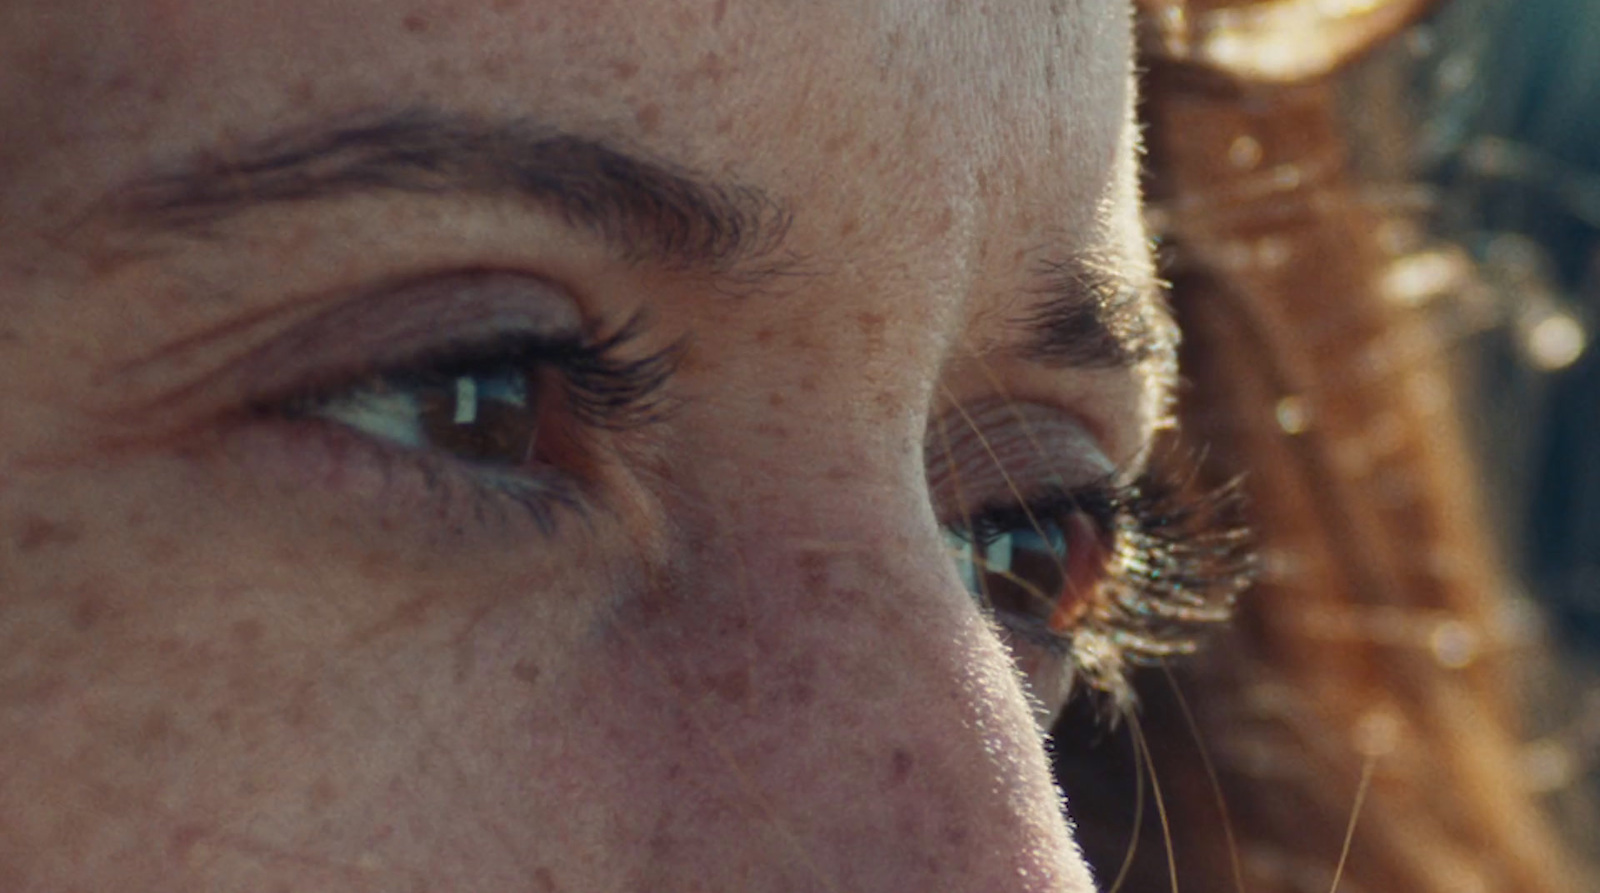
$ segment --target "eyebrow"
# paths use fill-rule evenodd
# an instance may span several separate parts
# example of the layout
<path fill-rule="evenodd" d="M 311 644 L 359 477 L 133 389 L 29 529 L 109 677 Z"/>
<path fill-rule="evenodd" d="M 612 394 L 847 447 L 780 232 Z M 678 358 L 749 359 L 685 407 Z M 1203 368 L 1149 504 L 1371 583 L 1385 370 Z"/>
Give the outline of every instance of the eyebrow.
<path fill-rule="evenodd" d="M 207 153 L 117 191 L 109 201 L 118 217 L 135 225 L 183 231 L 201 228 L 267 205 L 326 200 L 385 191 L 420 194 L 470 193 L 519 197 L 552 210 L 569 225 L 595 234 L 628 262 L 648 262 L 668 269 L 726 274 L 774 272 L 786 264 L 778 255 L 791 220 L 787 209 L 755 188 L 707 182 L 669 165 L 620 152 L 599 140 L 571 134 L 523 120 L 491 121 L 414 109 L 388 115 L 281 135 L 227 151 Z"/>
<path fill-rule="evenodd" d="M 1020 353 L 1028 359 L 1045 366 L 1065 368 L 1129 368 L 1153 361 L 1172 364 L 1178 338 L 1176 325 L 1167 309 L 1160 281 L 1128 274 L 1114 262 L 1091 255 L 1074 255 L 1065 259 L 1045 261 L 1036 272 L 1038 284 L 1031 290 L 1043 300 L 1017 321 L 1030 334 Z"/>
<path fill-rule="evenodd" d="M 107 201 L 116 219 L 136 226 L 183 232 L 197 231 L 268 205 L 330 200 L 380 192 L 423 194 L 475 193 L 493 197 L 516 196 L 551 210 L 569 225 L 592 232 L 626 262 L 701 273 L 749 284 L 794 270 L 797 260 L 783 249 L 792 214 L 784 205 L 756 187 L 708 181 L 668 163 L 626 153 L 598 139 L 571 134 L 527 120 L 485 120 L 421 107 L 293 131 L 221 151 L 205 152 L 119 189 Z M 1058 368 L 1120 368 L 1171 355 L 1176 337 L 1155 285 L 1140 285 L 1113 265 L 1085 255 L 1041 264 L 1035 291 L 1044 300 L 1019 321 L 1030 332 L 1021 354 L 1033 362 Z"/>

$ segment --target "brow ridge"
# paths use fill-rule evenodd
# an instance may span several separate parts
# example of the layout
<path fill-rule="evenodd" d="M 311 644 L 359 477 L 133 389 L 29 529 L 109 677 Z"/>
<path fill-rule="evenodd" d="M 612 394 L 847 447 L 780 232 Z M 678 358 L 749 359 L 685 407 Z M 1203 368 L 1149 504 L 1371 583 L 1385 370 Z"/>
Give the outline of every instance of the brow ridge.
<path fill-rule="evenodd" d="M 302 202 L 389 191 L 425 194 L 460 192 L 516 197 L 548 207 L 569 225 L 592 232 L 631 263 L 647 262 L 673 269 L 730 273 L 785 266 L 781 250 L 792 216 L 781 204 L 757 188 L 707 181 L 667 163 L 624 152 L 599 139 L 568 133 L 527 120 L 488 120 L 424 109 L 410 109 L 281 134 L 225 153 L 211 151 L 119 191 L 112 201 L 120 215 L 144 225 L 178 229 L 200 228 L 266 205 Z"/>

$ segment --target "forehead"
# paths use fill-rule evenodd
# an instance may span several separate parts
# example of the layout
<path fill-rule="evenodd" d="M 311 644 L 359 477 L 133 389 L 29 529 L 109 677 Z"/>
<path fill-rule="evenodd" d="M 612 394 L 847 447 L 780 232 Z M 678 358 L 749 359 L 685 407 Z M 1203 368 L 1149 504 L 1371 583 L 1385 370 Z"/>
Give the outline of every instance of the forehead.
<path fill-rule="evenodd" d="M 429 104 L 472 114 L 516 116 L 637 147 L 704 173 L 755 183 L 782 196 L 801 197 L 834 187 L 844 194 L 891 191 L 912 202 L 989 202 L 1049 208 L 1050 226 L 1078 233 L 1099 204 L 1124 139 L 1129 51 L 1125 4 L 1092 0 L 987 4 L 849 0 L 630 0 L 452 0 L 400 4 L 389 0 L 36 0 L 0 8 L 14 75 L 0 100 L 9 135 L 0 162 L 13 184 L 71 170 L 70 183 L 84 184 L 197 150 L 220 152 L 270 131 L 329 116 Z"/>

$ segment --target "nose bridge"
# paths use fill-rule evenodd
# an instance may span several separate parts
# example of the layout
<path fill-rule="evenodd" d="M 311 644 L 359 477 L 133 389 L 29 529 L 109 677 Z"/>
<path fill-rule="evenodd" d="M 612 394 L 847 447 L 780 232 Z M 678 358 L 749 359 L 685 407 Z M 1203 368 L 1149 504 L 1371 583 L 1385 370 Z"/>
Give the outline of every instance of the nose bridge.
<path fill-rule="evenodd" d="M 803 889 L 1056 891 L 1092 889 L 1070 842 L 1033 724 L 1009 658 L 965 597 L 926 511 L 913 498 L 825 477 L 796 488 L 780 513 L 756 494 L 714 501 L 722 507 L 679 526 L 690 556 L 662 580 L 651 616 L 651 650 L 685 719 L 684 759 L 674 766 L 697 765 L 728 805 L 698 817 L 718 825 L 717 814 L 746 816 L 718 833 L 752 838 L 740 853 L 764 853 L 812 879 Z"/>

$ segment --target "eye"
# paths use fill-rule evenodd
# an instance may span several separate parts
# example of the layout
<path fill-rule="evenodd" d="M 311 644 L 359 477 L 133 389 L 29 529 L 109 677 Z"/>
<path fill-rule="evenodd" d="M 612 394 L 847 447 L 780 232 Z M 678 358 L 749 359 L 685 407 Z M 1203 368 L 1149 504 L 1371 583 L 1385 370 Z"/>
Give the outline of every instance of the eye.
<path fill-rule="evenodd" d="M 1196 492 L 1183 482 L 1193 478 L 1169 471 L 1163 474 L 1150 472 L 1126 484 L 1109 477 L 1069 489 L 1049 485 L 1039 494 L 983 507 L 944 529 L 959 574 L 973 598 L 1011 638 L 1020 665 L 1037 683 L 1067 672 L 1065 689 L 1039 692 L 1047 700 L 1065 696 L 1076 679 L 1107 698 L 1114 714 L 1131 704 L 1130 668 L 1194 650 L 1200 631 L 1228 618 L 1234 597 L 1250 582 L 1254 566 L 1250 535 L 1242 523 L 1242 507 L 1235 486 Z M 1020 493 L 1027 494 L 1022 474 L 1008 474 Z"/>
<path fill-rule="evenodd" d="M 982 513 L 970 522 L 945 528 L 945 537 L 957 561 L 957 569 L 972 596 L 993 613 L 1002 625 L 1035 640 L 1043 636 L 1048 644 L 1057 644 L 1093 606 L 1098 590 L 1106 578 L 1113 539 L 1106 523 L 1078 505 L 1072 497 L 1061 493 L 1026 506 L 993 508 Z"/>
<path fill-rule="evenodd" d="M 532 519 L 541 533 L 553 532 L 558 510 L 587 510 L 603 498 L 606 469 L 618 466 L 616 434 L 651 421 L 665 411 L 661 394 L 680 353 L 678 344 L 644 353 L 632 342 L 642 331 L 635 319 L 610 335 L 596 336 L 578 329 L 493 334 L 476 327 L 466 339 L 451 340 L 451 333 L 422 330 L 421 347 L 367 372 L 342 376 L 335 383 L 255 403 L 244 430 L 268 450 L 250 449 L 247 455 L 283 457 L 276 470 L 287 471 L 315 491 L 342 490 L 371 502 L 371 511 L 386 524 L 420 525 L 458 537 L 475 524 L 494 526 L 513 519 L 508 508 Z"/>
<path fill-rule="evenodd" d="M 519 467 L 533 462 L 539 450 L 541 421 L 551 402 L 548 371 L 541 366 L 525 367 L 503 357 L 458 359 L 429 368 L 380 375 L 335 394 L 297 401 L 286 407 L 287 414 L 333 421 L 368 436 L 412 449 L 441 451 L 460 459 L 487 466 Z"/>

